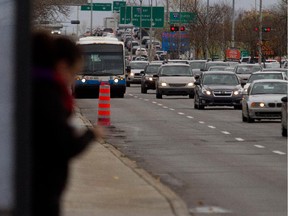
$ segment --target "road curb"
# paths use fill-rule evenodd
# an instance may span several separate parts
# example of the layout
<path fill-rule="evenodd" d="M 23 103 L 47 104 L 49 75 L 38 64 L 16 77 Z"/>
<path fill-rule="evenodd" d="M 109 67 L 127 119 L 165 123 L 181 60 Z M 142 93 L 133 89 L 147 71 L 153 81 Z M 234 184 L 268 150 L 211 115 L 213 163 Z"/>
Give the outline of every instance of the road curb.
<path fill-rule="evenodd" d="M 144 169 L 138 167 L 136 162 L 131 160 L 128 158 L 111 144 L 106 142 L 107 141 L 99 142 L 102 145 L 107 149 L 125 165 L 131 169 L 134 172 L 141 178 L 154 188 L 160 195 L 164 197 L 169 204 L 171 209 L 171 210 L 175 216 L 191 216 L 187 207 L 183 200 L 174 192 L 172 190 L 162 183 L 161 183 L 159 179 L 156 179 Z M 76 113 L 87 127 L 91 127 L 92 125 L 90 121 L 85 117 L 81 114 L 79 108 L 76 112 Z"/>

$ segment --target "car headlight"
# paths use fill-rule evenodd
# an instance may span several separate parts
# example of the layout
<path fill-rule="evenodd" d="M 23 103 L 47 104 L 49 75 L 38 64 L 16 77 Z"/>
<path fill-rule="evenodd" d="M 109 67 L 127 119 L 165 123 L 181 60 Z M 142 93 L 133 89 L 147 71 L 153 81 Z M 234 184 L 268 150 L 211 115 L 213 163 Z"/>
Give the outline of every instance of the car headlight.
<path fill-rule="evenodd" d="M 162 88 L 163 87 L 166 87 L 167 85 L 167 83 L 161 83 Z"/>
<path fill-rule="evenodd" d="M 233 92 L 233 95 L 237 95 L 235 96 L 239 95 L 240 92 L 237 90 Z"/>
<path fill-rule="evenodd" d="M 114 81 L 116 83 L 120 82 L 119 81 L 119 79 L 115 78 Z"/>
<path fill-rule="evenodd" d="M 130 76 L 134 76 L 134 73 L 132 72 L 131 71 Z"/>
<path fill-rule="evenodd" d="M 188 83 L 189 88 L 190 87 L 194 86 L 194 84 L 192 83 Z"/>
<path fill-rule="evenodd" d="M 87 80 L 83 78 L 81 81 L 83 83 L 87 82 L 85 81 Z"/>
<path fill-rule="evenodd" d="M 263 102 L 252 102 L 251 105 L 252 108 L 264 108 L 265 107 L 265 103 Z"/>
<path fill-rule="evenodd" d="M 203 88 L 202 91 L 202 93 L 207 95 L 209 96 L 213 93 L 209 90 L 207 90 Z"/>
<path fill-rule="evenodd" d="M 153 78 L 151 77 L 148 78 L 149 81 L 153 81 Z"/>

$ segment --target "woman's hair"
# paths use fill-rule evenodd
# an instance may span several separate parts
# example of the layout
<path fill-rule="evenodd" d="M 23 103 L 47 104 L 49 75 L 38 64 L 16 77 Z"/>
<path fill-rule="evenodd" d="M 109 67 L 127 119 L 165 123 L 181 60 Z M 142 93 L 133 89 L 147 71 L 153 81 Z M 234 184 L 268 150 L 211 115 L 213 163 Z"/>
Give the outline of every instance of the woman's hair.
<path fill-rule="evenodd" d="M 32 63 L 34 68 L 41 68 L 52 69 L 54 66 L 55 61 L 54 56 L 55 50 L 54 41 L 52 36 L 46 32 L 42 31 L 37 31 L 32 34 Z"/>
<path fill-rule="evenodd" d="M 66 37 L 60 36 L 54 38 L 55 54 L 55 58 L 56 64 L 60 61 L 65 61 L 68 65 L 72 65 L 71 66 L 77 62 L 82 59 L 82 53 L 80 47 L 75 44 L 75 42 Z"/>

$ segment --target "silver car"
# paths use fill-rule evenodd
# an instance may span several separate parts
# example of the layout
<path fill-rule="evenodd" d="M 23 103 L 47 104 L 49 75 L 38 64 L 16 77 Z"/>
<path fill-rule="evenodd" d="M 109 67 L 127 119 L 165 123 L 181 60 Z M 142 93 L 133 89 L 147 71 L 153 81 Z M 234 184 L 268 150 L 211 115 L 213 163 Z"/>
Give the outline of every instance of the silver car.
<path fill-rule="evenodd" d="M 160 67 L 158 73 L 159 74 L 152 76 L 157 78 L 156 83 L 156 98 L 161 99 L 162 99 L 162 95 L 189 95 L 189 98 L 194 98 L 194 84 L 195 80 L 192 74 L 192 71 L 189 64 L 180 64 L 174 63 L 176 64 L 166 64 Z"/>
<path fill-rule="evenodd" d="M 281 110 L 282 104 L 281 99 L 285 96 L 287 96 L 287 88 L 288 82 L 284 80 L 271 80 L 256 80 L 250 85 L 246 94 L 244 94 L 242 102 L 242 121 L 251 123 L 256 119 L 281 119 Z"/>
<path fill-rule="evenodd" d="M 262 71 L 262 67 L 258 64 L 240 64 L 242 65 L 237 65 L 234 69 L 234 71 L 239 78 L 242 86 L 244 86 L 252 73 L 260 71 Z"/>
<path fill-rule="evenodd" d="M 280 72 L 273 72 L 269 71 L 271 72 L 266 71 L 268 72 L 256 72 L 252 74 L 251 75 L 248 80 L 244 87 L 243 88 L 244 92 L 248 92 L 247 91 L 252 82 L 256 80 L 265 79 L 271 79 L 286 80 L 286 77 L 284 73 Z"/>
<path fill-rule="evenodd" d="M 131 61 L 129 67 L 130 65 L 130 70 L 127 74 L 126 81 L 126 86 L 129 87 L 130 87 L 130 84 L 141 84 L 142 75 L 144 74 L 141 74 L 142 70 L 143 72 L 146 66 L 147 66 L 149 62 L 147 61 Z"/>

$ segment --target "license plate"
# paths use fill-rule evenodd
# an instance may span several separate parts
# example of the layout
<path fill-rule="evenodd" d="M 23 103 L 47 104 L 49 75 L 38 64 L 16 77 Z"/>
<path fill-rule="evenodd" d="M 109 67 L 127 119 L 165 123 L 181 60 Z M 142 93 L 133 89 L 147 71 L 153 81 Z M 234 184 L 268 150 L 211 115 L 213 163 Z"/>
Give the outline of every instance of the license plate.
<path fill-rule="evenodd" d="M 85 76 L 84 78 L 87 80 L 98 80 L 100 78 L 93 76 Z"/>

